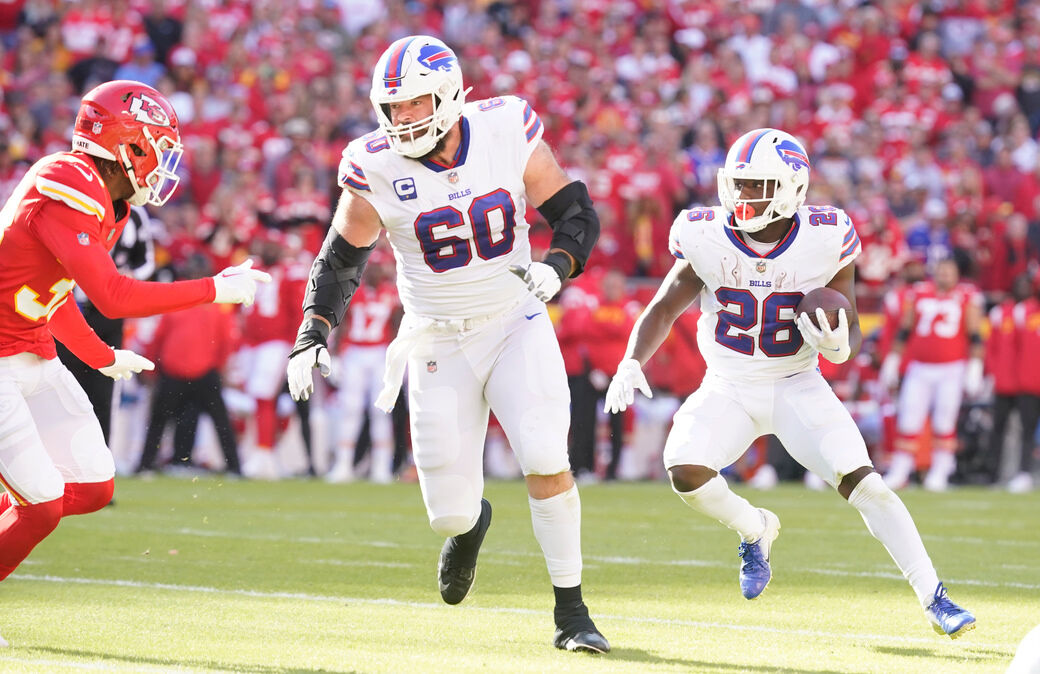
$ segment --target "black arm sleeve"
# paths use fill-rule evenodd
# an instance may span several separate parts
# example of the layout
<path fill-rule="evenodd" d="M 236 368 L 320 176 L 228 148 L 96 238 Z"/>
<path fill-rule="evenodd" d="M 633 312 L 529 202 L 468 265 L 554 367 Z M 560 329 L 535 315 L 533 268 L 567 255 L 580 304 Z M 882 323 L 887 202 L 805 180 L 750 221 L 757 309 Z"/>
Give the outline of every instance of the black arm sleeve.
<path fill-rule="evenodd" d="M 368 258 L 375 245 L 359 248 L 349 243 L 332 226 L 317 257 L 311 267 L 308 284 L 303 303 L 304 319 L 298 331 L 297 338 L 290 357 L 315 345 L 327 346 L 327 339 L 332 327 L 337 326 L 342 319 L 351 298 L 359 285 Z"/>
<path fill-rule="evenodd" d="M 586 185 L 580 181 L 575 181 L 562 188 L 537 209 L 553 228 L 553 234 L 550 246 L 567 252 L 577 262 L 574 274 L 570 273 L 571 266 L 570 261 L 566 256 L 558 252 L 547 255 L 544 262 L 554 267 L 562 279 L 572 276 L 578 276 L 583 270 L 599 237 L 600 223 Z"/>

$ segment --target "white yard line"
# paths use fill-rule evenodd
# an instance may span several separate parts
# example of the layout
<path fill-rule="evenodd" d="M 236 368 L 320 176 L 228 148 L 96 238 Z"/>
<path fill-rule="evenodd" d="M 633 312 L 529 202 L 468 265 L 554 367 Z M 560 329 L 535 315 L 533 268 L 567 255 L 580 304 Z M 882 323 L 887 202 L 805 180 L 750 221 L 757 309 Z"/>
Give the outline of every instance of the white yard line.
<path fill-rule="evenodd" d="M 424 544 L 403 544 L 387 541 L 347 541 L 339 538 L 297 537 L 266 534 L 215 531 L 206 529 L 181 528 L 167 532 L 149 532 L 153 533 L 172 533 L 210 538 L 222 538 L 320 544 L 348 544 L 352 546 L 391 549 L 420 549 L 431 547 Z M 736 565 L 730 561 L 717 559 L 709 560 L 688 559 L 682 560 L 665 560 L 637 557 L 584 555 L 584 561 L 594 564 L 641 566 L 658 566 L 728 568 Z M 806 573 L 844 577 L 867 577 L 903 581 L 903 576 L 895 571 L 848 571 L 837 568 L 804 567 L 797 570 Z M 949 586 L 966 585 L 985 587 L 1002 587 L 1029 590 L 1040 590 L 1040 583 L 1031 583 L 1011 581 L 995 581 L 977 578 L 954 578 L 948 577 L 943 579 Z M 541 558 L 541 553 L 528 551 L 486 550 L 486 556 L 508 561 L 519 556 Z M 1005 541 L 1006 544 L 1040 544 L 1027 541 Z M 383 563 L 375 562 L 372 566 L 394 566 L 393 562 Z M 1023 570 L 1040 567 L 1021 565 Z M 853 566 L 846 562 L 837 566 Z M 967 539 L 961 539 L 965 542 L 977 542 Z"/>
<path fill-rule="evenodd" d="M 191 592 L 265 599 L 287 599 L 312 602 L 326 602 L 344 605 L 358 605 L 385 606 L 424 609 L 450 610 L 443 603 L 404 601 L 388 598 L 361 598 L 286 592 L 265 592 L 256 590 L 228 589 L 206 586 L 157 583 L 120 579 L 75 578 L 46 575 L 14 574 L 11 579 L 28 581 L 137 588 L 181 592 Z M 764 633 L 831 640 L 860 641 L 937 646 L 947 642 L 935 636 L 918 637 L 862 632 L 844 632 L 789 628 L 708 621 L 657 618 L 641 616 L 596 614 L 597 619 L 643 624 L 708 629 L 721 629 L 741 632 Z M 521 608 L 468 606 L 466 610 L 471 611 L 517 615 L 542 615 L 543 611 Z M 1011 655 L 1018 644 L 1008 642 L 980 642 L 971 640 L 962 644 L 969 648 L 1000 649 Z M 921 626 L 922 633 L 930 629 L 922 617 Z"/>

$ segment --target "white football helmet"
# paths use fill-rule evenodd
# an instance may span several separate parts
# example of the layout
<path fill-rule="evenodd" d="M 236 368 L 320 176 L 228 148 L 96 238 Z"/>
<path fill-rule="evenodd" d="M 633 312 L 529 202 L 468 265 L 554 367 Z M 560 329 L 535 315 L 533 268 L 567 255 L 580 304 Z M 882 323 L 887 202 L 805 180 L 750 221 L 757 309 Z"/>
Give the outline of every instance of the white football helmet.
<path fill-rule="evenodd" d="M 804 145 L 790 134 L 776 129 L 764 128 L 750 131 L 739 138 L 730 148 L 724 166 L 718 170 L 718 191 L 721 204 L 726 210 L 734 214 L 732 228 L 748 232 L 759 231 L 774 221 L 792 217 L 805 200 L 809 182 L 810 165 Z M 762 198 L 742 200 L 734 184 L 736 180 L 763 180 Z M 745 204 L 749 207 L 765 201 L 766 207 L 762 214 L 748 218 L 741 217 Z M 767 197 L 770 191 L 772 181 L 772 195 Z"/>
<path fill-rule="evenodd" d="M 398 39 L 382 54 L 375 67 L 370 96 L 381 128 L 387 135 L 391 150 L 399 154 L 413 158 L 421 157 L 433 150 L 437 143 L 460 118 L 468 89 L 464 91 L 461 70 L 455 53 L 441 41 L 433 37 L 419 35 Z M 433 95 L 433 112 L 430 117 L 408 124 L 394 126 L 391 120 L 389 103 L 402 102 L 428 94 Z"/>

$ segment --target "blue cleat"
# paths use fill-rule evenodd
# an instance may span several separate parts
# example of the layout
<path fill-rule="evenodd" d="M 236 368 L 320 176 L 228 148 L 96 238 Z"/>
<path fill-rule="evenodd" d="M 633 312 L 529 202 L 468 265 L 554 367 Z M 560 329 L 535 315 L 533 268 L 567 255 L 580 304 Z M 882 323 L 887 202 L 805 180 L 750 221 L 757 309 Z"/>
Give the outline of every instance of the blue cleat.
<path fill-rule="evenodd" d="M 936 589 L 933 600 L 926 610 L 926 614 L 935 632 L 941 635 L 945 634 L 954 639 L 975 628 L 976 619 L 970 612 L 960 607 L 949 599 L 945 588 L 940 581 Z"/>
<path fill-rule="evenodd" d="M 780 528 L 780 522 L 775 514 L 765 509 L 759 509 L 765 523 L 765 529 L 762 535 L 757 541 L 750 543 L 745 541 L 741 543 L 738 549 L 738 554 L 743 560 L 739 574 L 739 581 L 741 592 L 746 599 L 751 600 L 756 599 L 766 588 L 771 578 L 771 570 L 769 562 L 771 545 L 778 535 Z"/>

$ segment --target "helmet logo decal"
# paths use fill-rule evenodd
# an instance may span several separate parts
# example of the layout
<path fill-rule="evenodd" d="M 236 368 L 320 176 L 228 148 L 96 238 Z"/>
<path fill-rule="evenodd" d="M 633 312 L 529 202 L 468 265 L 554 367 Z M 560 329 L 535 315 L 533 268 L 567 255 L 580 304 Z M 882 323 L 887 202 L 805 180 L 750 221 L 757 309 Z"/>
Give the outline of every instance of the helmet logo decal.
<path fill-rule="evenodd" d="M 789 140 L 784 140 L 776 145 L 775 148 L 782 161 L 789 166 L 792 170 L 797 171 L 803 168 L 809 169 L 810 167 L 808 159 L 804 150 L 797 144 Z"/>
<path fill-rule="evenodd" d="M 94 122 L 92 126 L 92 133 L 95 135 L 99 135 L 103 129 L 103 125 L 99 122 Z"/>
<path fill-rule="evenodd" d="M 136 120 L 142 123 L 160 126 L 170 126 L 170 121 L 166 112 L 156 101 L 146 94 L 138 94 L 132 98 L 129 112 Z"/>
<path fill-rule="evenodd" d="M 436 45 L 428 45 L 421 48 L 419 52 L 418 59 L 419 63 L 431 70 L 451 71 L 457 62 L 456 58 L 450 50 Z"/>
<path fill-rule="evenodd" d="M 415 38 L 413 37 L 404 39 L 398 41 L 397 45 L 387 59 L 383 78 L 384 86 L 388 89 L 394 89 L 401 86 L 401 82 L 403 75 L 405 55 L 408 47 Z M 390 91 L 391 95 L 397 91 Z"/>

